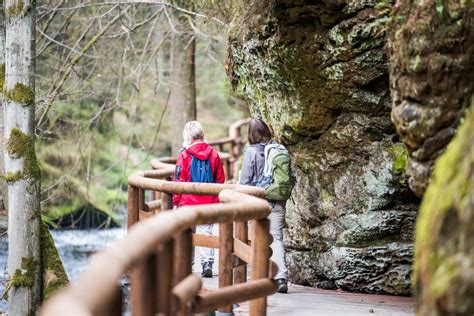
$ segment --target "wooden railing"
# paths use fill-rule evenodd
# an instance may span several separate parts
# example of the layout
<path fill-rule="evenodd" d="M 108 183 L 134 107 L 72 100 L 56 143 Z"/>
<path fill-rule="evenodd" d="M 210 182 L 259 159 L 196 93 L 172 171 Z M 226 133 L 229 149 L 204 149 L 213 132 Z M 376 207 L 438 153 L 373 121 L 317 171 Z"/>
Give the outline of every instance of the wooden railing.
<path fill-rule="evenodd" d="M 262 198 L 264 193 L 261 188 L 229 184 L 178 183 L 169 181 L 174 171 L 173 158 L 168 158 L 163 161 L 155 160 L 151 163 L 156 170 L 138 172 L 129 177 L 128 222 L 129 229 L 128 236 L 94 257 L 88 270 L 74 285 L 62 290 L 42 306 L 41 315 L 121 315 L 123 307 L 122 291 L 118 281 L 128 273 L 131 277 L 131 309 L 133 315 L 187 315 L 216 310 L 225 313 L 232 313 L 232 304 L 249 300 L 249 315 L 266 315 L 266 296 L 275 292 L 278 287 L 273 279 L 277 271 L 276 265 L 270 260 L 271 253 L 268 215 L 270 211 L 268 203 Z M 219 248 L 219 289 L 214 291 L 203 291 L 201 279 L 192 273 L 192 245 Z M 172 194 L 193 194 L 218 195 L 221 203 L 182 207 L 172 210 Z M 219 236 L 192 234 L 192 226 L 219 223 Z M 229 171 L 238 157 L 230 154 Z M 251 265 L 251 279 L 247 281 L 247 264 Z M 230 142 L 232 151 L 236 150 L 236 140 Z M 147 191 L 151 191 L 151 200 L 146 202 Z M 247 222 L 251 221 L 251 232 L 250 237 Z"/>

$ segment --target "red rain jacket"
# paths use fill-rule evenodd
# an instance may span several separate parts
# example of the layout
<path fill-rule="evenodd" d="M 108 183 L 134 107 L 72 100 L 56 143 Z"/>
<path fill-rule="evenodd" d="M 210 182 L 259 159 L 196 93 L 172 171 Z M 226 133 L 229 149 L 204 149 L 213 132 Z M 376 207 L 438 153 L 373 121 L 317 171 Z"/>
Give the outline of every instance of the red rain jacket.
<path fill-rule="evenodd" d="M 190 154 L 194 155 L 194 157 L 201 160 L 205 160 L 209 158 L 211 169 L 213 173 L 213 177 L 217 183 L 225 183 L 225 176 L 223 166 L 216 150 L 207 143 L 203 142 L 195 142 L 187 149 L 180 152 L 177 162 L 176 161 L 175 177 L 174 181 L 179 182 L 189 182 L 189 172 L 192 158 Z M 219 201 L 218 196 L 193 195 L 191 194 L 175 194 L 173 197 L 173 204 L 176 206 L 203 204 L 218 203 Z"/>

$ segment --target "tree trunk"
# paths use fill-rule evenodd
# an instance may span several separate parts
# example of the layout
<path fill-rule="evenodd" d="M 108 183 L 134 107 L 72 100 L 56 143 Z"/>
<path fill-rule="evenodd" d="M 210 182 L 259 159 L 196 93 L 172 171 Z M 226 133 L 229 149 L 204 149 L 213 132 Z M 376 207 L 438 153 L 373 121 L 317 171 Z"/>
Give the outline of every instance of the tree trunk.
<path fill-rule="evenodd" d="M 181 12 L 175 12 L 176 19 L 174 27 L 176 31 L 173 34 L 171 48 L 171 94 L 170 98 L 172 126 L 172 154 L 176 156 L 183 143 L 182 133 L 185 123 L 189 121 L 196 120 L 196 100 L 195 77 L 195 42 L 194 33 L 189 23 L 191 17 Z M 175 2 L 178 6 L 190 10 L 194 10 L 193 1 L 188 1 L 180 0 Z"/>
<path fill-rule="evenodd" d="M 4 54 L 5 48 L 5 18 L 4 13 L 3 6 L 0 6 L 0 148 L 3 148 L 4 125 L 3 121 L 4 121 L 3 93 L 3 88 L 5 77 L 5 58 Z M 7 192 L 6 183 L 4 179 L 0 177 L 0 210 L 5 209 L 7 204 L 6 201 L 6 196 Z M 0 174 L 5 174 L 4 165 L 4 159 L 3 150 L 0 150 Z"/>
<path fill-rule="evenodd" d="M 41 293 L 40 240 L 40 213 L 39 206 L 40 178 L 41 172 L 36 157 L 34 144 L 35 126 L 34 86 L 35 54 L 35 0 L 4 0 L 4 7 L 6 19 L 5 54 L 5 78 L 4 101 L 5 109 L 4 126 L 6 146 L 4 147 L 5 165 L 5 178 L 8 184 L 8 206 L 9 214 L 8 233 L 9 239 L 8 272 L 10 277 L 9 306 L 8 314 L 12 316 L 19 315 L 33 315 L 39 306 Z"/>

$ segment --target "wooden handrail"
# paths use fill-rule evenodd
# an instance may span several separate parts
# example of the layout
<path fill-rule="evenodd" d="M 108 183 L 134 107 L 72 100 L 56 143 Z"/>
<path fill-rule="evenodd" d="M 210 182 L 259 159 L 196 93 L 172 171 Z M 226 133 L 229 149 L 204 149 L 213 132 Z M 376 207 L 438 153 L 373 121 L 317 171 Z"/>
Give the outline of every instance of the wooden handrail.
<path fill-rule="evenodd" d="M 254 280 L 216 291 L 199 295 L 195 300 L 192 310 L 193 313 L 200 313 L 215 309 L 220 306 L 233 304 L 251 299 L 256 297 L 269 295 L 275 292 L 277 288 L 275 281 L 268 279 L 262 279 L 258 280 Z M 264 313 L 256 315 L 264 315 Z"/>
<path fill-rule="evenodd" d="M 155 170 L 139 171 L 129 177 L 128 225 L 129 229 L 127 237 L 94 256 L 88 270 L 75 284 L 64 289 L 45 303 L 41 310 L 41 315 L 120 315 L 121 309 L 117 306 L 122 300 L 119 281 L 128 271 L 132 271 L 132 289 L 133 313 L 139 315 L 183 315 L 217 308 L 225 312 L 232 311 L 232 303 L 252 299 L 250 306 L 250 316 L 266 315 L 266 296 L 276 291 L 277 285 L 272 279 L 277 271 L 276 265 L 269 259 L 271 253 L 268 215 L 270 211 L 268 202 L 263 199 L 264 190 L 260 188 L 233 184 L 180 183 L 169 181 L 174 172 L 174 162 L 177 158 L 167 157 L 151 161 Z M 220 233 L 218 244 L 220 250 L 219 289 L 210 293 L 198 294 L 203 282 L 190 272 L 192 235 L 190 228 L 198 225 L 220 223 Z M 172 194 L 197 194 L 218 196 L 221 203 L 180 207 L 173 211 L 164 211 L 172 208 Z M 241 272 L 237 280 L 232 281 L 233 254 L 243 260 L 236 270 L 246 269 L 245 264 L 250 262 L 252 266 L 252 281 L 246 282 Z M 240 126 L 246 123 L 239 122 L 231 130 L 234 146 L 240 136 Z M 253 242 L 248 245 L 248 230 L 245 223 L 252 220 Z M 145 190 L 156 191 L 152 201 L 145 203 Z M 211 237 L 208 242 L 210 246 L 216 246 L 216 239 Z M 235 148 L 231 148 L 230 156 L 235 157 Z M 234 235 L 232 222 L 237 229 Z M 160 204 L 156 199 L 161 198 Z"/>
<path fill-rule="evenodd" d="M 115 293 L 115 288 L 122 275 L 132 268 L 140 259 L 148 256 L 155 250 L 157 246 L 172 237 L 172 235 L 182 231 L 187 227 L 204 224 L 220 223 L 265 218 L 269 215 L 269 207 L 266 201 L 240 192 L 223 189 L 219 195 L 220 200 L 228 203 L 182 207 L 172 212 L 162 212 L 144 221 L 139 221 L 130 228 L 127 238 L 118 242 L 107 249 L 94 256 L 89 270 L 75 285 L 66 289 L 45 304 L 42 315 L 63 315 L 74 312 L 94 315 L 104 301 L 112 300 Z M 182 188 L 179 183 L 169 183 L 170 186 L 176 185 L 171 191 L 178 193 L 191 192 Z M 193 193 L 202 192 L 200 187 Z M 199 186 L 206 186 L 209 184 L 195 184 Z M 155 179 L 148 179 L 152 181 L 160 181 Z"/>

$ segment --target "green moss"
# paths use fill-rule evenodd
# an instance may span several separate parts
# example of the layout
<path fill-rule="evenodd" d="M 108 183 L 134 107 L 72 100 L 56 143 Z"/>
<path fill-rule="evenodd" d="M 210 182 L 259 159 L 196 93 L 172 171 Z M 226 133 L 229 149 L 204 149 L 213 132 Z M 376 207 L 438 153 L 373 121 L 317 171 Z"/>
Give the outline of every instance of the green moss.
<path fill-rule="evenodd" d="M 0 91 L 3 91 L 4 87 L 5 77 L 5 64 L 0 64 Z"/>
<path fill-rule="evenodd" d="M 14 172 L 16 173 L 9 172 L 2 176 L 0 177 L 2 178 L 7 182 L 14 182 L 19 180 L 23 178 L 23 173 L 20 171 Z"/>
<path fill-rule="evenodd" d="M 445 301 L 454 298 L 458 301 L 463 301 L 464 290 L 472 286 L 472 282 L 461 275 L 472 262 L 472 257 L 463 246 L 463 240 L 468 240 L 469 230 L 472 224 L 469 220 L 473 213 L 472 197 L 474 193 L 474 179 L 473 175 L 474 157 L 474 136 L 472 132 L 474 125 L 474 99 L 473 99 L 470 111 L 444 154 L 437 160 L 430 184 L 421 205 L 416 230 L 416 237 L 414 275 L 413 279 L 417 290 L 419 299 L 427 310 L 431 308 L 438 309 L 438 305 L 443 305 Z"/>
<path fill-rule="evenodd" d="M 41 171 L 39 163 L 36 157 L 35 150 L 34 141 L 32 137 L 24 133 L 18 128 L 13 128 L 10 133 L 10 136 L 8 140 L 6 145 L 7 151 L 12 157 L 17 158 L 24 158 L 24 163 L 23 170 L 14 174 L 7 174 L 4 178 L 8 181 L 16 181 L 20 179 L 39 179 L 41 175 Z"/>
<path fill-rule="evenodd" d="M 44 222 L 41 223 L 41 257 L 43 281 L 43 301 L 49 298 L 60 289 L 69 284 L 69 281 L 60 257 L 48 228 Z"/>
<path fill-rule="evenodd" d="M 390 151 L 393 158 L 393 173 L 396 174 L 405 174 L 406 172 L 408 159 L 409 155 L 407 150 L 405 146 L 402 144 L 397 144 L 390 148 Z"/>
<path fill-rule="evenodd" d="M 5 97 L 10 100 L 16 102 L 21 103 L 25 105 L 29 105 L 33 103 L 34 99 L 34 91 L 29 87 L 21 83 L 16 83 L 13 89 L 8 91 L 5 91 Z"/>
<path fill-rule="evenodd" d="M 19 15 L 23 13 L 25 8 L 25 5 L 23 1 L 21 0 L 16 0 L 14 4 L 9 6 L 5 11 L 5 15 L 7 19 L 7 21 L 11 21 L 14 17 Z"/>
<path fill-rule="evenodd" d="M 445 10 L 444 5 L 444 0 L 436 0 L 436 11 L 439 17 L 442 17 Z"/>
<path fill-rule="evenodd" d="M 452 259 L 456 258 L 449 258 L 445 257 L 438 260 L 437 265 L 438 267 L 436 271 L 430 288 L 431 292 L 435 298 L 440 298 L 445 292 L 447 286 L 456 278 L 461 274 L 460 268 L 461 268 L 460 262 Z"/>
<path fill-rule="evenodd" d="M 27 153 L 31 144 L 31 140 L 30 136 L 24 133 L 19 129 L 14 127 L 11 131 L 9 140 L 7 143 L 7 150 L 9 154 L 15 157 L 24 157 Z"/>
<path fill-rule="evenodd" d="M 31 288 L 34 284 L 35 274 L 38 267 L 38 262 L 33 258 L 28 258 L 22 257 L 22 260 L 21 264 L 20 269 L 16 269 L 15 272 L 10 281 L 11 286 L 22 287 L 29 287 Z"/>

